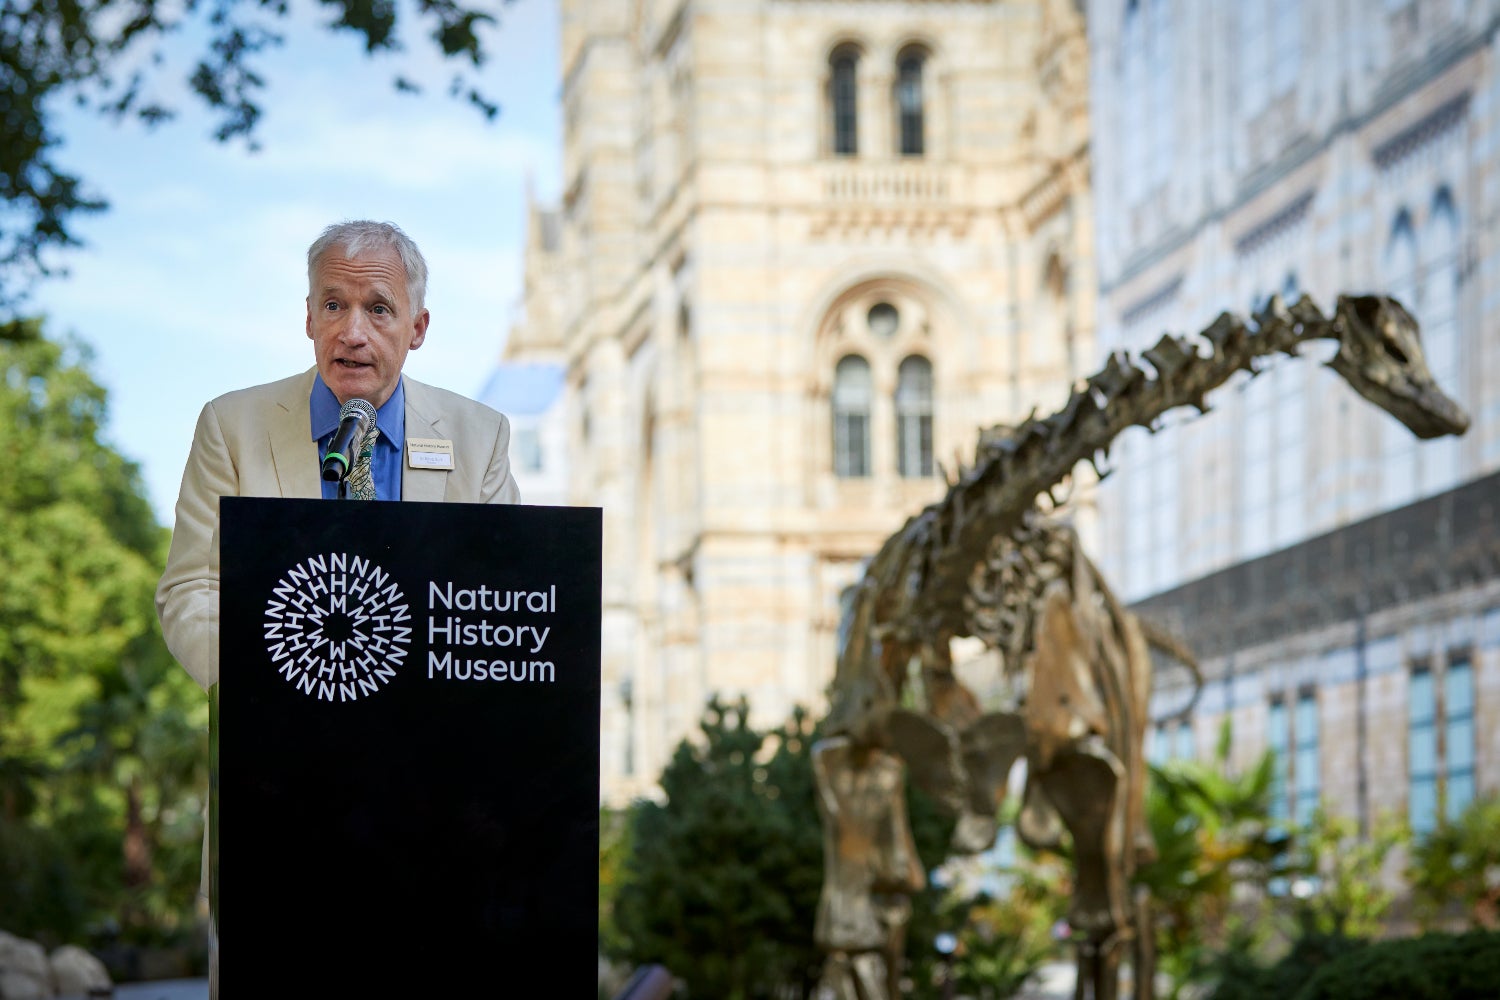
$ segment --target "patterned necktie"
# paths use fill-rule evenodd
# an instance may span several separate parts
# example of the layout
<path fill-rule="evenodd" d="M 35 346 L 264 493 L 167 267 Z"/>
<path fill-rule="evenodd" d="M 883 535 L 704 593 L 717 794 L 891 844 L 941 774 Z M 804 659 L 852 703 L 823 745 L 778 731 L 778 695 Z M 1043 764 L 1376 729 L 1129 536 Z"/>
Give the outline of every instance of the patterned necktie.
<path fill-rule="evenodd" d="M 376 500 L 376 491 L 371 468 L 371 459 L 374 444 L 379 434 L 378 428 L 374 428 L 370 432 L 362 446 L 361 450 L 347 477 L 348 498 L 358 500 Z"/>

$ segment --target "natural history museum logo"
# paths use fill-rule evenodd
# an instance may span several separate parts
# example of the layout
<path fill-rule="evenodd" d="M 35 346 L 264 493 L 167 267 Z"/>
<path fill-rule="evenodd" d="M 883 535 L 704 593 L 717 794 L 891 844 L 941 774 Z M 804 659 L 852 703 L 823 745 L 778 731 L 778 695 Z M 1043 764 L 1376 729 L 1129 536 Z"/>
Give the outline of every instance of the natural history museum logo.
<path fill-rule="evenodd" d="M 354 701 L 382 690 L 403 665 L 409 652 L 412 630 L 411 616 L 403 591 L 386 571 L 363 557 L 337 553 L 312 557 L 293 567 L 276 584 L 265 608 L 264 636 L 272 663 L 286 681 L 307 695 L 323 701 Z"/>

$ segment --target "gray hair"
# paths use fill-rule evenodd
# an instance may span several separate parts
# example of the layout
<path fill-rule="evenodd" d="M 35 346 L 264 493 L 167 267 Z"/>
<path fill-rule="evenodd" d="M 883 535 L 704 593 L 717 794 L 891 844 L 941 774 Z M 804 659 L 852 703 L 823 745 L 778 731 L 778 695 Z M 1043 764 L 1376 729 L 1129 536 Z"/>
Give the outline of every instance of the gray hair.
<path fill-rule="evenodd" d="M 317 268 L 324 256 L 337 248 L 348 259 L 370 251 L 393 250 L 398 256 L 405 271 L 408 295 L 414 318 L 423 311 L 428 270 L 426 262 L 416 244 L 398 227 L 392 223 L 358 220 L 338 223 L 328 226 L 309 248 L 307 257 L 309 289 L 313 291 Z"/>

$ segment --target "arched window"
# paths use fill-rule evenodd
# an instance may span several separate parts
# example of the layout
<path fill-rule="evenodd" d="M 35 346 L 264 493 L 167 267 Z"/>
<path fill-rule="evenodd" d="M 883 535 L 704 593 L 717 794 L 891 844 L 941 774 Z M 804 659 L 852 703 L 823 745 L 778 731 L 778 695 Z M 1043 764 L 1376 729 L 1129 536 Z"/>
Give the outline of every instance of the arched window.
<path fill-rule="evenodd" d="M 1393 297 L 1397 298 L 1410 310 L 1415 312 L 1417 307 L 1415 299 L 1416 284 L 1417 251 L 1415 230 L 1410 213 L 1403 207 L 1393 222 L 1383 264 L 1386 280 L 1392 290 Z"/>
<path fill-rule="evenodd" d="M 898 57 L 895 93 L 898 119 L 899 151 L 901 155 L 919 156 L 924 154 L 924 106 L 923 73 L 926 56 L 920 49 L 907 49 Z"/>
<path fill-rule="evenodd" d="M 1448 392 L 1461 394 L 1462 374 L 1458 317 L 1459 235 L 1458 214 L 1449 189 L 1445 186 L 1436 191 L 1420 243 L 1421 258 L 1417 297 L 1417 318 L 1421 326 L 1424 351 L 1432 377 Z M 1461 480 L 1459 438 L 1448 436 L 1421 444 L 1421 495 L 1430 495 L 1457 484 Z"/>
<path fill-rule="evenodd" d="M 858 355 L 847 355 L 839 361 L 836 368 L 832 395 L 834 471 L 839 478 L 863 478 L 869 476 L 871 467 L 869 426 L 873 397 L 871 371 L 868 362 Z"/>
<path fill-rule="evenodd" d="M 1383 457 L 1380 473 L 1380 503 L 1387 510 L 1416 500 L 1420 483 L 1416 442 L 1408 430 L 1393 418 L 1382 419 Z M 1417 268 L 1418 258 L 1416 233 L 1410 213 L 1403 207 L 1393 222 L 1382 265 L 1385 281 L 1393 297 L 1402 303 L 1420 322 L 1422 318 L 1418 294 Z"/>
<path fill-rule="evenodd" d="M 833 153 L 837 155 L 855 155 L 857 151 L 857 74 L 859 54 L 852 46 L 840 46 L 830 57 L 829 101 L 832 120 Z"/>
<path fill-rule="evenodd" d="M 909 356 L 899 365 L 895 401 L 897 425 L 898 473 L 905 478 L 931 477 L 934 468 L 933 447 L 933 381 L 931 363 L 921 356 Z"/>

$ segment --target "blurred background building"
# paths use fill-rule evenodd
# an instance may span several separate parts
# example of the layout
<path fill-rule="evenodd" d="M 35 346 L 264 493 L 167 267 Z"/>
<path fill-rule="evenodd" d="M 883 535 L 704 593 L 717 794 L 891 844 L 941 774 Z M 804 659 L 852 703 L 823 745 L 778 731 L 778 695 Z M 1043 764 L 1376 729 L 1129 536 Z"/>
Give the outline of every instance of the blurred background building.
<path fill-rule="evenodd" d="M 566 413 L 567 500 L 605 508 L 602 790 L 607 802 L 649 793 L 678 741 L 694 731 L 710 695 L 747 696 L 758 726 L 779 725 L 799 703 L 820 713 L 833 668 L 840 593 L 889 534 L 943 490 L 942 467 L 971 452 L 979 427 L 1057 403 L 1094 357 L 1094 262 L 1088 154 L 1087 40 L 1073 0 L 832 4 L 773 0 L 562 0 L 564 175 L 560 205 L 534 206 L 523 307 L 489 400 L 514 413 L 506 387 L 520 364 L 561 364 L 566 379 L 547 411 Z M 516 469 L 524 495 L 536 500 L 524 469 Z"/>
<path fill-rule="evenodd" d="M 1496 65 L 1500 5 L 1490 0 L 1248 0 L 1230 5 L 1157 0 L 1090 0 L 1087 11 L 1092 77 L 1100 348 L 1141 349 L 1165 332 L 1196 332 L 1225 309 L 1249 314 L 1272 296 L 1309 294 L 1326 310 L 1341 291 L 1383 291 L 1399 297 L 1421 321 L 1431 371 L 1474 418 L 1468 435 L 1422 443 L 1318 364 L 1292 358 L 1211 398 L 1217 413 L 1122 441 L 1098 494 L 1099 530 L 1091 545 L 1105 571 L 1141 612 L 1179 629 L 1206 660 L 1212 680 L 1192 724 L 1157 727 L 1154 755 L 1209 754 L 1222 720 L 1233 721 L 1235 759 L 1245 765 L 1269 747 L 1279 751 L 1278 811 L 1304 820 L 1319 801 L 1368 825 L 1382 816 L 1407 817 L 1420 832 L 1500 780 L 1500 299 L 1500 232 L 1500 81 Z M 1169 690 L 1157 698 L 1162 712 L 1179 696 Z"/>
<path fill-rule="evenodd" d="M 1420 443 L 1313 359 L 1286 359 L 1211 396 L 1216 412 L 1120 440 L 1106 482 L 1081 490 L 1080 528 L 1106 574 L 1139 611 L 1182 633 L 1203 657 L 1211 681 L 1192 721 L 1155 727 L 1153 756 L 1208 755 L 1223 721 L 1233 722 L 1235 765 L 1278 751 L 1278 813 L 1304 819 L 1319 801 L 1368 824 L 1390 814 L 1424 830 L 1500 779 L 1500 301 L 1485 289 L 1500 288 L 1500 83 L 1495 66 L 1500 0 L 1245 0 L 1235 5 L 1149 0 L 806 3 L 793 0 L 562 0 L 565 193 L 559 205 L 533 205 L 524 302 L 488 399 L 516 416 L 519 462 L 525 426 L 537 427 L 537 469 L 516 469 L 528 501 L 599 504 L 607 512 L 602 791 L 609 802 L 645 793 L 712 693 L 748 695 L 760 725 L 778 724 L 797 703 L 820 712 L 833 663 L 840 594 L 891 531 L 942 492 L 942 468 L 969 453 L 977 428 L 1050 406 L 1107 355 L 1305 292 L 1326 310 L 1340 291 L 1394 293 L 1420 318 L 1432 371 L 1475 419 L 1466 437 Z M 543 393 L 521 387 L 529 365 L 550 373 Z M 1167 687 L 1155 704 L 1163 719 L 1183 695 Z"/>

